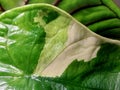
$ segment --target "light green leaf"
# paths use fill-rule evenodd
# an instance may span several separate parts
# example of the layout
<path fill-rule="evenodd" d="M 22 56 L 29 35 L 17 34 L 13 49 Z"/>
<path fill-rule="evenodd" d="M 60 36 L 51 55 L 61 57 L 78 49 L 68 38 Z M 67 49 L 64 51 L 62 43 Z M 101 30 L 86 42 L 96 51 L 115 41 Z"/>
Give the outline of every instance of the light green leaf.
<path fill-rule="evenodd" d="M 116 39 L 120 39 L 120 8 L 115 4 L 115 0 L 84 0 L 71 0 L 73 1 L 65 0 L 13 0 L 9 3 L 8 4 L 9 0 L 0 0 L 1 9 L 0 11 L 3 11 L 20 6 L 28 4 L 37 3 L 48 3 L 56 6 L 68 12 L 69 13 L 80 22 L 87 26 L 89 29 L 103 36 L 110 38 Z"/>
<path fill-rule="evenodd" d="M 33 4 L 21 7 L 9 10 L 4 13 L 0 14 L 0 89 L 3 90 L 112 90 L 120 90 L 119 83 L 120 85 L 119 74 L 120 70 L 119 66 L 120 54 L 119 55 L 120 49 L 120 41 L 105 38 L 98 35 L 92 32 L 86 27 L 82 24 L 77 21 L 67 13 L 62 10 L 55 7 L 51 5 L 45 4 Z M 103 84 L 100 82 L 103 81 Z M 107 78 L 104 80 L 102 79 Z M 112 87 L 107 87 L 110 86 Z"/>

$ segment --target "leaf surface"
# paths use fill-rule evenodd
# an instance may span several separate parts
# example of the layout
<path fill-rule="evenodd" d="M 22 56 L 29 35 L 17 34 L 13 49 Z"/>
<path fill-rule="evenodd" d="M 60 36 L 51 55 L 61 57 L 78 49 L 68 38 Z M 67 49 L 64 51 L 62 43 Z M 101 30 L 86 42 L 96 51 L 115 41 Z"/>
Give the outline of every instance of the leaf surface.
<path fill-rule="evenodd" d="M 120 56 L 119 51 L 120 53 L 120 42 L 116 40 L 108 39 L 100 36 L 92 32 L 86 27 L 82 24 L 77 21 L 67 13 L 62 10 L 55 7 L 51 5 L 45 4 L 34 4 L 25 6 L 13 9 L 6 12 L 0 15 L 0 89 L 3 90 L 61 90 L 115 90 L 119 90 L 120 88 L 119 86 L 120 82 L 119 76 L 120 69 L 119 64 Z M 104 82 L 101 84 L 102 80 Z"/>
<path fill-rule="evenodd" d="M 105 37 L 116 39 L 120 39 L 120 8 L 116 5 L 114 0 L 83 0 L 75 0 L 70 2 L 69 0 L 25 0 L 12 0 L 8 5 L 8 0 L 2 0 L 0 1 L 1 9 L 0 11 L 3 11 L 20 6 L 28 4 L 37 3 L 48 3 L 56 6 L 68 12 L 69 13 L 80 22 L 87 26 L 89 29 Z"/>

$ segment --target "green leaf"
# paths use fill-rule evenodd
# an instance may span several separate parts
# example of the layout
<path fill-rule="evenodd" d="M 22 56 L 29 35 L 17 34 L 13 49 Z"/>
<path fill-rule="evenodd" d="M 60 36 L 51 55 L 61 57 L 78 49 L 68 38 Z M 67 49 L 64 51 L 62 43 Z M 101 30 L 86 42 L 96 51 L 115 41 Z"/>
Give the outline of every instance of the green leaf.
<path fill-rule="evenodd" d="M 55 2 L 55 0 L 28 0 L 28 4 L 37 3 L 47 3 L 51 4 Z"/>
<path fill-rule="evenodd" d="M 83 0 L 76 0 L 76 3 L 80 3 L 76 6 L 77 5 L 75 4 L 71 4 L 73 3 L 69 4 L 65 3 L 63 4 L 67 6 L 65 7 L 70 7 L 71 5 L 77 7 L 72 9 L 71 9 L 67 12 L 70 12 L 72 15 L 74 17 L 79 21 L 85 25 L 91 30 L 103 36 L 116 39 L 119 39 L 120 34 L 119 30 L 120 24 L 120 8 L 116 5 L 115 4 L 113 1 L 114 0 L 94 0 L 89 1 L 90 3 L 91 1 L 90 5 L 87 0 L 84 1 L 86 1 L 85 6 L 81 6 L 84 5 L 82 1 Z M 116 30 L 115 33 L 113 29 L 115 29 L 115 27 L 118 32 L 116 34 Z M 110 37 L 109 33 L 113 34 Z M 67 11 L 69 9 L 63 8 Z M 114 22 L 118 23 L 116 24 L 112 23 Z M 119 36 L 118 34 L 119 32 Z M 92 6 L 91 4 L 92 3 Z M 105 32 L 107 33 L 104 33 Z"/>
<path fill-rule="evenodd" d="M 21 16 L 22 13 L 17 15 L 15 18 L 10 18 L 11 22 L 8 22 L 12 24 L 9 24 L 1 22 L 0 24 L 1 28 L 0 26 L 1 32 L 0 30 L 1 36 L 0 46 L 1 45 L 0 53 L 4 53 L 5 54 L 0 57 L 1 62 L 8 64 L 10 64 L 22 70 L 27 74 L 31 74 L 36 66 L 37 61 L 39 57 L 40 52 L 42 49 L 44 45 L 45 39 L 45 32 L 44 32 L 42 27 L 40 27 L 36 24 L 32 22 L 32 20 L 35 16 L 36 10 L 28 12 L 22 14 L 24 15 Z M 32 16 L 30 17 L 27 16 L 31 15 L 32 13 Z M 7 18 L 3 18 L 4 21 Z M 29 64 L 29 67 L 25 67 L 28 66 Z M 41 44 L 38 43 L 41 42 Z M 8 13 L 7 15 L 9 15 Z M 29 53 L 28 51 L 29 49 Z M 18 65 L 19 63 L 19 67 Z M 24 23 L 21 23 L 22 22 Z M 23 62 L 25 63 L 22 63 Z"/>
<path fill-rule="evenodd" d="M 113 89 L 120 90 L 119 86 L 120 82 L 119 77 L 119 65 L 120 53 L 119 55 L 120 47 L 120 41 L 105 38 L 98 35 L 92 32 L 86 27 L 82 24 L 77 21 L 67 13 L 62 10 L 55 7 L 51 5 L 45 4 L 32 4 L 30 5 L 21 7 L 9 10 L 4 13 L 0 14 L 0 89 L 3 90 L 109 90 Z M 100 82 L 103 81 L 103 84 Z M 107 87 L 110 86 L 112 87 Z"/>
<path fill-rule="evenodd" d="M 25 0 L 11 0 L 9 3 L 9 0 L 0 0 L 0 4 L 4 10 L 8 10 L 12 8 L 13 8 L 24 5 L 25 4 Z"/>
<path fill-rule="evenodd" d="M 120 84 L 120 53 L 119 54 L 120 50 L 120 46 L 115 45 L 106 43 L 102 45 L 101 46 L 101 47 L 99 51 L 98 52 L 97 57 L 94 58 L 90 61 L 89 62 L 79 61 L 75 60 L 77 61 L 72 62 L 66 70 L 61 77 L 64 82 L 67 81 L 72 83 L 70 84 L 75 84 L 80 86 L 84 89 L 83 90 L 86 88 L 86 89 L 87 90 L 87 88 L 93 90 L 119 90 L 120 88 L 119 84 Z"/>
<path fill-rule="evenodd" d="M 120 38 L 120 18 L 120 8 L 116 5 L 114 0 L 83 0 L 75 0 L 71 1 L 67 0 L 25 0 L 27 1 L 21 0 L 12 0 L 8 5 L 8 0 L 1 0 L 0 3 L 2 7 L 1 7 L 2 9 L 1 10 L 3 11 L 16 7 L 28 4 L 37 3 L 47 3 L 52 4 L 68 12 L 75 18 L 80 22 L 87 26 L 89 29 L 101 35 L 109 38 L 118 39 Z"/>

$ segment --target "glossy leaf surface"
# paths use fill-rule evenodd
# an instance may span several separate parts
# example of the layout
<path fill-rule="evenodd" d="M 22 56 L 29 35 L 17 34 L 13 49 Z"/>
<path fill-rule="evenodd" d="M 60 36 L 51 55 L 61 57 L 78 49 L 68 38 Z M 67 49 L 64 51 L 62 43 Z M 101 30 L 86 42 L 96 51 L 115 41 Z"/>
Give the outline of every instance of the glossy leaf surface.
<path fill-rule="evenodd" d="M 120 67 L 119 63 L 120 57 L 120 41 L 105 38 L 98 35 L 92 32 L 85 26 L 78 22 L 67 13 L 53 6 L 46 4 L 34 4 L 22 7 L 10 10 L 0 15 L 0 89 L 3 90 L 61 90 L 114 90 L 119 90 L 120 79 L 119 78 Z"/>
<path fill-rule="evenodd" d="M 12 0 L 9 4 L 8 1 L 10 0 L 0 0 L 1 9 L 0 11 L 5 11 L 9 9 L 24 5 L 28 4 L 37 3 L 48 3 L 56 6 L 68 12 L 69 13 L 80 22 L 87 26 L 89 29 L 103 36 L 110 38 L 116 39 L 120 39 L 120 8 L 116 5 L 114 0 L 83 0 L 74 0 L 70 2 L 69 0 Z"/>

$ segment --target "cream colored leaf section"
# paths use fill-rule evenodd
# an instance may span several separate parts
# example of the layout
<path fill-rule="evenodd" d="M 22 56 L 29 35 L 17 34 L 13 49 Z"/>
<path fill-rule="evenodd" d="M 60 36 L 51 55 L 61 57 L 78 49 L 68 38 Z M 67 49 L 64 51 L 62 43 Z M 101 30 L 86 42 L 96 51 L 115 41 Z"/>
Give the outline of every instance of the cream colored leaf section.
<path fill-rule="evenodd" d="M 82 26 L 84 25 L 78 25 L 80 24 L 73 22 L 75 21 L 71 21 L 71 24 L 70 22 L 69 27 L 67 31 L 67 36 L 68 38 L 65 44 L 66 44 L 64 50 L 49 63 L 46 68 L 43 69 L 42 72 L 39 72 L 39 69 L 35 74 L 43 76 L 52 77 L 60 76 L 65 70 L 72 61 L 76 59 L 78 60 L 82 60 L 89 61 L 90 59 L 95 57 L 98 50 L 99 50 L 100 46 L 100 39 L 98 38 L 88 31 L 87 31 L 85 27 Z"/>

